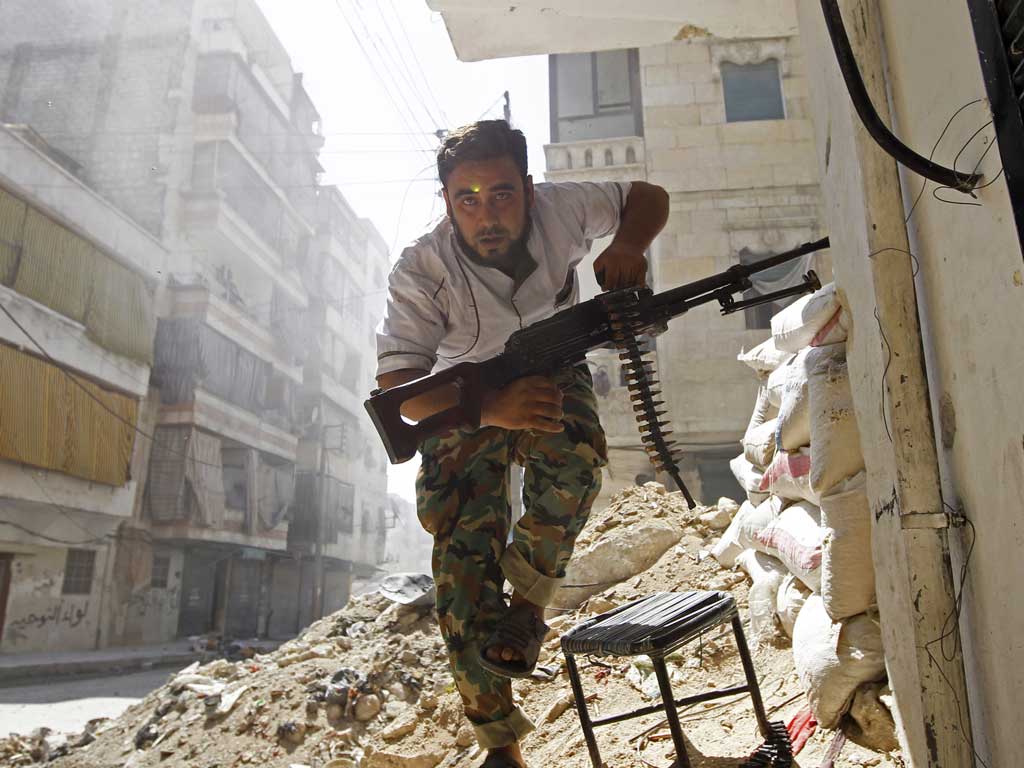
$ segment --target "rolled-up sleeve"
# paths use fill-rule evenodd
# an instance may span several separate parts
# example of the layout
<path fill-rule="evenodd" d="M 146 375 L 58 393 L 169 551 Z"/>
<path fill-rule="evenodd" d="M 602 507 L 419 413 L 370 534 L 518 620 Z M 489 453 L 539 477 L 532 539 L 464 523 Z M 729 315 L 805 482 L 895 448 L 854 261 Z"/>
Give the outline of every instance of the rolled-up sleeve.
<path fill-rule="evenodd" d="M 432 370 L 436 360 L 438 347 L 445 333 L 446 319 L 443 300 L 447 299 L 443 276 L 432 275 L 411 256 L 403 255 L 391 273 L 389 279 L 386 314 L 377 329 L 377 376 L 403 369 Z"/>
<path fill-rule="evenodd" d="M 567 182 L 553 184 L 558 204 L 566 211 L 571 213 L 580 227 L 584 240 L 591 241 L 610 236 L 618 229 L 623 209 L 631 187 L 630 182 Z"/>

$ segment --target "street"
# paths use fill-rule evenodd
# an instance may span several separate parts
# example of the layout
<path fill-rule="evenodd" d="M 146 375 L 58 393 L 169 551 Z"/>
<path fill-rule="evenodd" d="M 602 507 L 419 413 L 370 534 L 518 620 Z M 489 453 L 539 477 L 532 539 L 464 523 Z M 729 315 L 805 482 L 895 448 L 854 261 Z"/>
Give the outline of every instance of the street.
<path fill-rule="evenodd" d="M 135 673 L 93 677 L 58 678 L 31 685 L 0 688 L 0 736 L 15 733 L 26 734 L 38 727 L 45 726 L 57 732 L 78 732 L 90 719 L 98 717 L 115 717 L 153 690 L 162 685 L 177 667 L 163 667 Z"/>

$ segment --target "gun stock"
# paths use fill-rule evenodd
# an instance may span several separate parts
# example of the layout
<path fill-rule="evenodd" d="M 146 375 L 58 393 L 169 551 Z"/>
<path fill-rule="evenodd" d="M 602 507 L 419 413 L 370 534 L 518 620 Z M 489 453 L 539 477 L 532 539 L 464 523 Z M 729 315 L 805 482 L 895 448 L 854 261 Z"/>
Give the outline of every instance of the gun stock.
<path fill-rule="evenodd" d="M 374 392 L 364 405 L 382 440 L 392 464 L 402 463 L 412 458 L 423 440 L 446 430 L 458 427 L 476 428 L 480 423 L 483 391 L 481 364 L 466 362 L 434 374 L 430 374 L 402 385 Z M 402 406 L 410 400 L 428 392 L 449 385 L 456 385 L 460 400 L 453 406 L 414 423 L 402 416 Z"/>

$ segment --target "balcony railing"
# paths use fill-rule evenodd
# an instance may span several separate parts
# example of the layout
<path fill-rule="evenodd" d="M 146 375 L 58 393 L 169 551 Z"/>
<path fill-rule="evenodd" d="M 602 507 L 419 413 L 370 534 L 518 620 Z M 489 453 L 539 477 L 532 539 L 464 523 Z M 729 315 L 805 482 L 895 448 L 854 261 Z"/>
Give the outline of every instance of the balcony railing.
<path fill-rule="evenodd" d="M 645 166 L 645 145 L 643 137 L 620 137 L 549 145 L 544 146 L 548 174 L 555 174 L 571 172 L 575 174 L 590 171 L 605 173 L 609 171 L 631 171 Z"/>

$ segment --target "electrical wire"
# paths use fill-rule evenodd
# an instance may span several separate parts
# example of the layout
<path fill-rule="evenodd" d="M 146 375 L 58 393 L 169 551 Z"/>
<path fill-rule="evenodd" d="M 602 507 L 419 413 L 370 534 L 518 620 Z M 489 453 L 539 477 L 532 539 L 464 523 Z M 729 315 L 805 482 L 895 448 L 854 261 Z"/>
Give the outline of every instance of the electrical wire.
<path fill-rule="evenodd" d="M 394 4 L 393 0 L 387 0 L 390 6 L 393 14 L 397 20 L 400 29 L 406 41 L 408 48 L 416 65 L 415 70 L 420 73 L 421 79 L 426 87 L 428 93 L 439 111 L 443 121 L 442 125 L 450 125 L 450 121 L 441 103 L 434 92 L 429 80 L 424 74 L 425 70 L 417 54 L 401 16 L 398 12 Z"/>
<path fill-rule="evenodd" d="M 385 16 L 382 2 L 376 0 L 372 4 L 376 9 L 396 55 L 393 64 L 396 58 L 399 67 L 395 67 L 409 86 L 414 98 L 423 109 L 428 119 L 439 131 L 444 124 L 444 120 L 434 113 L 433 108 L 428 104 L 415 81 L 415 77 L 392 30 L 392 25 Z M 378 38 L 381 42 L 386 51 L 388 46 L 378 32 Z M 364 8 L 362 0 L 356 0 L 360 7 Z"/>
<path fill-rule="evenodd" d="M 392 87 L 385 80 L 378 66 L 375 66 L 367 48 L 363 41 L 363 37 L 357 33 L 353 23 L 350 19 L 341 0 L 333 0 L 343 18 L 369 67 L 380 83 L 385 93 L 402 122 L 413 137 L 426 135 L 421 126 L 417 125 L 412 111 L 413 118 L 411 122 L 407 114 L 399 107 L 398 102 L 392 92 Z M 363 24 L 365 36 L 376 49 L 376 45 Z M 407 110 L 411 108 L 400 92 L 399 97 L 403 99 Z M 419 131 L 413 129 L 415 124 Z M 354 15 L 359 18 L 358 12 Z"/>

